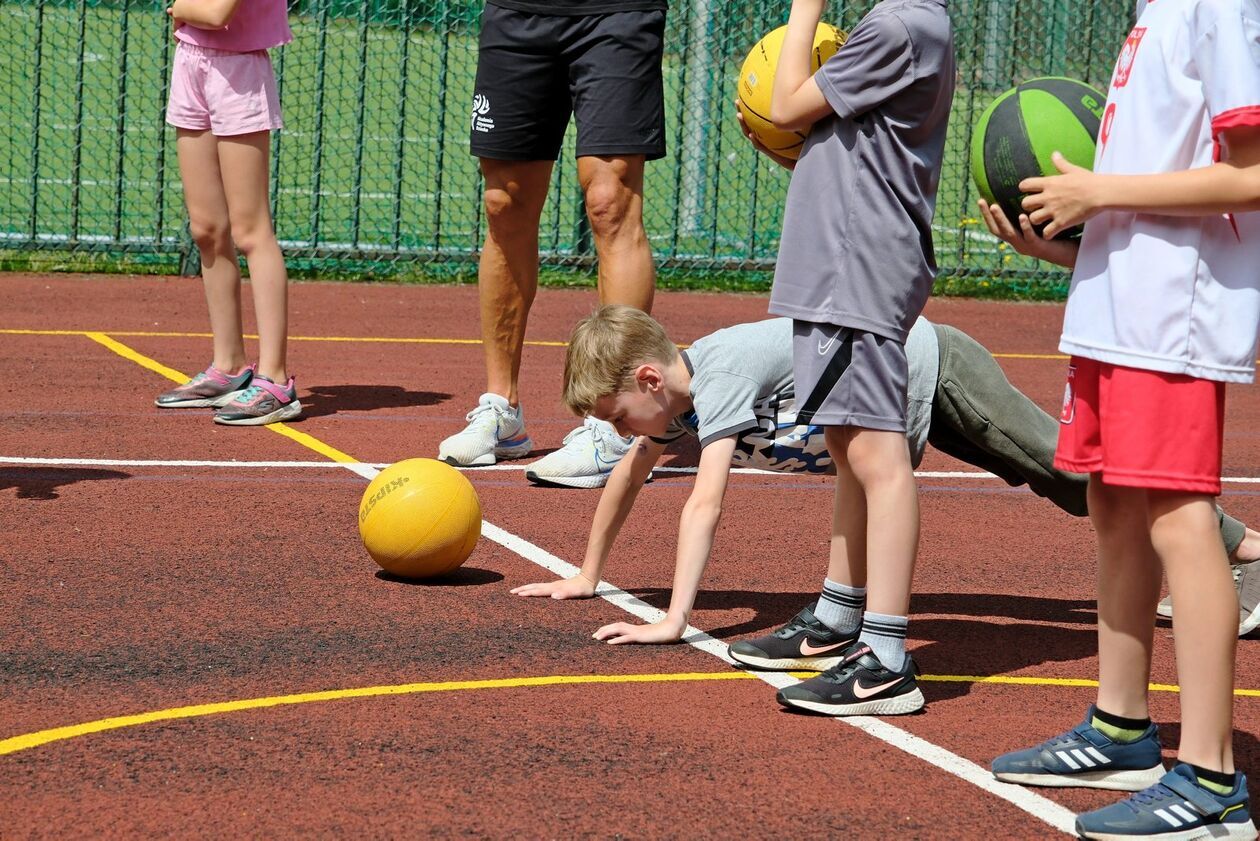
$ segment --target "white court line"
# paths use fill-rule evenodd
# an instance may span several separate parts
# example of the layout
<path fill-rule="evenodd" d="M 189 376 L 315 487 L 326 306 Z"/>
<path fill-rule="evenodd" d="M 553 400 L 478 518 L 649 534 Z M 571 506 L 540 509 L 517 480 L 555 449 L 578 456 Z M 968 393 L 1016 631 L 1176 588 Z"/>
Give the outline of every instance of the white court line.
<path fill-rule="evenodd" d="M 0 456 L 0 464 L 40 466 L 93 467 L 244 468 L 249 469 L 335 469 L 346 465 L 328 461 L 242 461 L 220 460 L 144 460 Z M 980 471 L 915 471 L 915 477 L 925 479 L 946 479 L 983 480 L 1000 478 L 994 474 Z M 820 476 L 825 474 L 789 473 L 749 468 L 732 468 L 730 473 L 788 478 Z M 496 471 L 523 472 L 532 462 L 516 464 L 499 464 L 458 469 L 471 474 Z M 653 471 L 687 474 L 696 474 L 697 467 L 656 466 Z M 1260 477 L 1222 477 L 1222 483 L 1249 484 L 1260 484 Z M 358 463 L 363 467 L 380 471 L 391 463 Z"/>
<path fill-rule="evenodd" d="M 850 717 L 836 719 L 1007 801 L 1063 833 L 1074 833 L 1075 812 L 1022 787 L 997 781 L 988 770 L 937 745 L 879 719 L 868 717 Z M 233 462 L 229 461 L 174 461 L 0 457 L 0 464 L 83 466 L 277 467 L 344 468 L 370 481 L 386 464 L 280 461 Z M 578 568 L 530 542 L 483 519 L 481 535 L 562 578 L 572 577 L 579 572 Z M 666 613 L 601 579 L 596 590 L 596 595 L 644 622 L 658 622 Z M 682 641 L 733 666 L 725 643 L 688 624 Z M 795 683 L 795 679 L 784 673 L 749 672 L 776 689 Z M 991 474 L 960 472 L 939 475 L 982 478 Z M 502 469 L 521 469 L 514 466 L 500 465 Z M 694 471 L 694 468 L 673 468 L 680 471 Z"/>

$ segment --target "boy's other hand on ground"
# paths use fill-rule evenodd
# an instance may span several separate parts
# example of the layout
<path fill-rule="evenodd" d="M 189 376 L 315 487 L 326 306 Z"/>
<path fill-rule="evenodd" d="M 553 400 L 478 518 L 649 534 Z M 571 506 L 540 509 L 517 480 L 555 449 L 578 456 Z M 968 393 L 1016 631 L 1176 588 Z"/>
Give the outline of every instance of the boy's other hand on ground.
<path fill-rule="evenodd" d="M 744 135 L 757 150 L 788 170 L 794 170 L 797 161 L 778 154 L 766 148 L 753 133 L 745 121 L 738 104 L 740 100 L 736 99 L 736 117 L 740 128 Z"/>
<path fill-rule="evenodd" d="M 515 587 L 510 592 L 515 595 L 537 597 L 550 597 L 554 599 L 566 599 L 589 598 L 595 594 L 595 585 L 579 574 L 570 578 L 549 582 L 534 583 Z"/>
<path fill-rule="evenodd" d="M 623 622 L 613 623 L 602 627 L 593 634 L 593 638 L 613 645 L 629 643 L 649 644 L 672 643 L 680 640 L 685 629 L 685 623 L 681 625 L 668 618 L 659 622 L 643 625 L 639 625 Z"/>
<path fill-rule="evenodd" d="M 1042 236 L 1048 240 L 1063 231 L 1085 222 L 1099 212 L 1103 205 L 1098 193 L 1099 179 L 1091 170 L 1071 163 L 1059 151 L 1052 154 L 1052 160 L 1060 174 L 1055 176 L 1028 178 L 1020 182 L 1019 189 L 1026 194 L 1022 204 L 1033 225 L 1045 225 Z"/>
<path fill-rule="evenodd" d="M 1036 233 L 1028 214 L 1020 214 L 1018 230 L 1011 222 L 999 205 L 987 203 L 984 199 L 979 199 L 978 203 L 981 215 L 991 233 L 1011 246 L 1017 253 L 1054 263 L 1070 268 L 1074 266 L 1079 245 L 1074 241 L 1045 239 Z"/>

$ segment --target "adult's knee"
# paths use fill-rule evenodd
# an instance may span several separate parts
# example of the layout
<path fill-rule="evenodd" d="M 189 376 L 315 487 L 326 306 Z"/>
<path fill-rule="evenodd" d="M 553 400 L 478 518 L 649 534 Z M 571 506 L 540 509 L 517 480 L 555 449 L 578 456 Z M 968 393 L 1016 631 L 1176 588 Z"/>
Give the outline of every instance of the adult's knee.
<path fill-rule="evenodd" d="M 538 214 L 532 197 L 526 197 L 508 188 L 496 188 L 486 188 L 484 195 L 484 204 L 488 226 L 491 234 L 498 239 L 513 238 L 524 236 L 536 236 L 538 227 Z"/>
<path fill-rule="evenodd" d="M 598 237 L 612 237 L 641 227 L 641 221 L 635 210 L 636 205 L 635 194 L 617 178 L 610 175 L 609 177 L 597 178 L 586 188 L 585 199 L 587 212 L 593 234 Z"/>

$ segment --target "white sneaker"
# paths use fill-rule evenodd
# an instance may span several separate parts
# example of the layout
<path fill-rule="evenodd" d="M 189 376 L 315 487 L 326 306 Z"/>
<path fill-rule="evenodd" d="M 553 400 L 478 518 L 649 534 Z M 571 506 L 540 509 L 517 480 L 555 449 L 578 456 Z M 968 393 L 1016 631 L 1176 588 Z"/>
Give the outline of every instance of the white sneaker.
<path fill-rule="evenodd" d="M 481 396 L 477 407 L 466 415 L 467 428 L 441 441 L 438 460 L 457 466 L 479 466 L 492 465 L 499 459 L 516 459 L 528 455 L 532 447 L 532 442 L 525 430 L 523 412 L 520 406 L 513 410 L 505 397 L 487 392 Z"/>
<path fill-rule="evenodd" d="M 1260 626 L 1260 561 L 1254 561 L 1249 563 L 1234 565 L 1231 570 L 1239 603 L 1239 637 L 1244 636 Z M 1172 599 L 1171 595 L 1162 599 L 1157 608 L 1157 615 L 1168 619 L 1172 619 Z"/>
<path fill-rule="evenodd" d="M 528 480 L 538 484 L 582 488 L 599 488 L 604 486 L 613 468 L 630 449 L 634 438 L 622 438 L 609 423 L 588 417 L 583 424 L 566 435 L 561 448 L 530 464 L 525 475 Z"/>

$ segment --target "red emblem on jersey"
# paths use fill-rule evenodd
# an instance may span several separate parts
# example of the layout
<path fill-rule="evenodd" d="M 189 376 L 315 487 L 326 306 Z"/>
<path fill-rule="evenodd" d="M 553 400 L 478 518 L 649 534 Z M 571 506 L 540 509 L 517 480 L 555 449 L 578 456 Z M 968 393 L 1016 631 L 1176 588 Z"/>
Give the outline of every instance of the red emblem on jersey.
<path fill-rule="evenodd" d="M 1116 112 L 1116 106 L 1114 102 L 1108 104 L 1103 116 L 1099 136 L 1099 143 L 1104 150 L 1109 139 Z"/>
<path fill-rule="evenodd" d="M 1061 424 L 1071 424 L 1074 419 L 1075 400 L 1074 385 L 1074 378 L 1076 370 L 1075 365 L 1069 365 L 1060 418 Z"/>
<path fill-rule="evenodd" d="M 1142 39 L 1147 31 L 1146 27 L 1135 27 L 1128 36 L 1118 59 L 1113 77 L 1112 86 L 1116 88 L 1124 87 L 1129 80 L 1134 60 Z"/>

